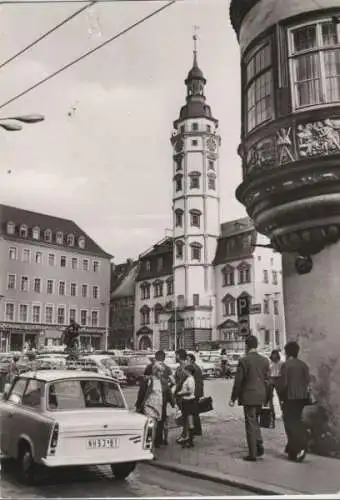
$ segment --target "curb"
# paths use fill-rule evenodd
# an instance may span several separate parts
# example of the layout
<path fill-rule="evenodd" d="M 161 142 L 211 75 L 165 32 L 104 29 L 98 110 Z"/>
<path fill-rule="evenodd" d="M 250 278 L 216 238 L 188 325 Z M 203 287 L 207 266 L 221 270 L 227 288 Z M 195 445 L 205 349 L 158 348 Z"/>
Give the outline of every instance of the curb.
<path fill-rule="evenodd" d="M 261 495 L 299 495 L 302 493 L 295 490 L 289 490 L 282 487 L 256 481 L 243 477 L 226 474 L 208 470 L 205 472 L 198 467 L 179 465 L 173 462 L 157 461 L 145 462 L 145 465 L 149 465 L 149 466 L 178 473 L 186 476 L 211 481 L 237 487 Z"/>

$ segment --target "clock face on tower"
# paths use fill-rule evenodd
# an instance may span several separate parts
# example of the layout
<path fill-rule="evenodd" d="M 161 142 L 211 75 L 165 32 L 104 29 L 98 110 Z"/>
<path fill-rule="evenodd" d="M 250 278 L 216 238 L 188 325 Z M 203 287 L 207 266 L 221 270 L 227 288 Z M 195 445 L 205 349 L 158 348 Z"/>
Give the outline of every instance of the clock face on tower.
<path fill-rule="evenodd" d="M 184 144 L 182 139 L 178 139 L 175 144 L 175 151 L 177 152 L 181 152 L 183 148 Z"/>
<path fill-rule="evenodd" d="M 210 151 L 216 151 L 217 147 L 217 143 L 215 139 L 211 137 L 209 137 L 207 141 L 207 146 Z"/>

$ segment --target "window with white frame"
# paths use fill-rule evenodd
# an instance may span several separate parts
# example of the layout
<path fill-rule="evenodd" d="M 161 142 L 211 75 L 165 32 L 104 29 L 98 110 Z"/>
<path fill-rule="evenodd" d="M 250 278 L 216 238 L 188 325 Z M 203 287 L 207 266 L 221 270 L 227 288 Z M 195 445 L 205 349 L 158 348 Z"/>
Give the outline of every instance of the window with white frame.
<path fill-rule="evenodd" d="M 161 297 L 163 294 L 163 282 L 161 280 L 157 280 L 153 283 L 154 289 L 154 297 Z"/>
<path fill-rule="evenodd" d="M 28 322 L 28 306 L 25 304 L 20 304 L 19 309 L 19 321 L 24 323 Z"/>
<path fill-rule="evenodd" d="M 21 278 L 20 287 L 20 291 L 24 292 L 28 292 L 29 287 L 29 283 L 28 278 L 27 276 L 22 276 Z"/>
<path fill-rule="evenodd" d="M 92 295 L 93 299 L 97 300 L 98 298 L 99 300 L 99 287 L 97 286 L 93 286 L 92 289 Z"/>
<path fill-rule="evenodd" d="M 190 182 L 190 189 L 199 189 L 200 187 L 200 175 L 202 175 L 198 172 L 191 172 L 190 174 L 189 172 Z"/>
<path fill-rule="evenodd" d="M 57 323 L 60 325 L 64 325 L 66 321 L 65 314 L 65 307 L 63 306 L 59 306 L 57 309 Z"/>
<path fill-rule="evenodd" d="M 251 270 L 250 265 L 246 263 L 242 263 L 239 267 L 238 265 L 238 283 L 241 284 L 249 283 L 251 282 L 251 278 L 250 271 Z"/>
<path fill-rule="evenodd" d="M 63 243 L 63 233 L 60 231 L 59 230 L 56 234 L 56 243 L 62 245 Z"/>
<path fill-rule="evenodd" d="M 23 238 L 27 238 L 28 236 L 28 229 L 27 225 L 22 224 L 19 229 L 19 236 Z"/>
<path fill-rule="evenodd" d="M 47 242 L 52 242 L 52 231 L 50 229 L 46 229 L 44 232 L 44 240 Z"/>
<path fill-rule="evenodd" d="M 146 325 L 150 324 L 150 310 L 148 306 L 144 306 L 140 311 L 141 317 L 140 316 L 141 325 Z"/>
<path fill-rule="evenodd" d="M 85 237 L 81 236 L 83 237 L 79 237 L 78 242 L 78 244 L 79 248 L 84 249 L 85 247 Z"/>
<path fill-rule="evenodd" d="M 263 282 L 267 284 L 269 283 L 269 275 L 268 270 L 264 269 L 263 272 Z"/>
<path fill-rule="evenodd" d="M 196 209 L 192 209 L 191 211 L 190 209 L 190 225 L 193 227 L 200 227 L 201 211 Z"/>
<path fill-rule="evenodd" d="M 175 212 L 175 226 L 178 227 L 182 227 L 183 225 L 183 213 L 184 213 L 182 209 L 176 209 Z"/>
<path fill-rule="evenodd" d="M 13 235 L 15 232 L 15 224 L 12 222 L 8 222 L 7 225 L 7 234 Z"/>
<path fill-rule="evenodd" d="M 196 242 L 195 242 L 190 245 L 191 247 L 191 259 L 194 260 L 200 261 L 201 260 L 201 256 L 202 246 L 200 243 Z"/>
<path fill-rule="evenodd" d="M 35 323 L 40 323 L 40 319 L 41 309 L 40 305 L 33 305 L 32 310 L 32 322 Z"/>
<path fill-rule="evenodd" d="M 181 259 L 183 259 L 184 251 L 184 242 L 180 240 L 178 242 L 177 240 L 175 244 L 176 250 L 176 258 Z"/>
<path fill-rule="evenodd" d="M 69 313 L 69 318 L 70 322 L 72 321 L 76 321 L 76 309 L 74 308 L 70 308 Z"/>
<path fill-rule="evenodd" d="M 46 305 L 45 310 L 45 323 L 50 324 L 54 323 L 53 322 L 53 306 L 49 305 Z"/>
<path fill-rule="evenodd" d="M 77 270 L 78 264 L 78 259 L 76 258 L 72 258 L 71 261 L 71 265 L 73 270 Z"/>
<path fill-rule="evenodd" d="M 167 295 L 172 295 L 173 293 L 173 278 L 168 278 L 166 282 L 167 286 Z"/>
<path fill-rule="evenodd" d="M 14 290 L 16 287 L 16 275 L 14 274 L 9 274 L 8 277 L 7 288 L 10 290 Z"/>
<path fill-rule="evenodd" d="M 70 295 L 71 297 L 75 297 L 77 294 L 77 284 L 75 283 L 71 283 L 70 286 Z"/>
<path fill-rule="evenodd" d="M 289 53 L 294 107 L 297 109 L 317 105 L 336 103 L 340 101 L 340 25 L 331 18 L 329 18 L 294 28 L 289 31 Z"/>
<path fill-rule="evenodd" d="M 49 253 L 48 256 L 48 262 L 50 266 L 54 266 L 55 264 L 55 254 L 51 253 Z"/>
<path fill-rule="evenodd" d="M 73 234 L 68 234 L 67 237 L 67 245 L 70 246 L 74 246 L 75 242 L 75 238 Z"/>
<path fill-rule="evenodd" d="M 83 271 L 87 272 L 88 270 L 89 272 L 89 261 L 88 259 L 84 259 L 83 262 Z"/>
<path fill-rule="evenodd" d="M 65 281 L 60 281 L 59 284 L 59 296 L 64 296 L 65 294 Z"/>
<path fill-rule="evenodd" d="M 41 279 L 39 278 L 35 278 L 34 281 L 34 292 L 37 293 L 41 293 Z"/>
<path fill-rule="evenodd" d="M 88 286 L 87 284 L 83 284 L 82 287 L 82 297 L 85 298 L 88 296 Z"/>
<path fill-rule="evenodd" d="M 223 306 L 224 316 L 235 316 L 236 312 L 236 300 L 232 295 L 228 294 L 223 298 L 222 303 L 223 301 Z"/>
<path fill-rule="evenodd" d="M 279 284 L 278 283 L 278 276 L 277 271 L 274 271 L 273 269 L 272 274 L 272 283 L 275 285 Z"/>
<path fill-rule="evenodd" d="M 16 260 L 17 258 L 17 248 L 13 247 L 10 247 L 9 250 L 9 259 L 12 260 Z"/>
<path fill-rule="evenodd" d="M 54 288 L 54 281 L 52 280 L 47 280 L 47 294 L 53 294 Z"/>
<path fill-rule="evenodd" d="M 80 313 L 80 325 L 82 326 L 86 326 L 87 324 L 87 310 L 81 310 Z"/>
<path fill-rule="evenodd" d="M 42 253 L 41 251 L 37 251 L 35 254 L 35 263 L 40 264 L 42 263 Z"/>
<path fill-rule="evenodd" d="M 22 258 L 23 262 L 24 262 L 28 263 L 30 260 L 30 250 L 28 249 L 23 249 Z"/>
<path fill-rule="evenodd" d="M 98 326 L 98 322 L 99 316 L 98 311 L 92 311 L 91 314 L 91 325 L 92 327 L 96 327 Z"/>
<path fill-rule="evenodd" d="M 13 303 L 6 303 L 5 308 L 5 321 L 14 321 L 14 314 L 15 308 Z"/>
<path fill-rule="evenodd" d="M 232 266 L 228 265 L 222 269 L 223 281 L 223 286 L 233 286 L 235 283 L 235 270 Z"/>
<path fill-rule="evenodd" d="M 40 228 L 36 226 L 32 230 L 32 235 L 33 239 L 38 240 L 39 240 L 40 236 Z"/>
<path fill-rule="evenodd" d="M 100 265 L 99 261 L 94 260 L 93 263 L 93 272 L 98 272 L 99 270 Z"/>
<path fill-rule="evenodd" d="M 245 63 L 245 107 L 247 132 L 249 132 L 257 126 L 274 118 L 273 95 L 273 81 L 272 50 L 271 43 L 268 38 L 251 51 L 246 58 Z"/>

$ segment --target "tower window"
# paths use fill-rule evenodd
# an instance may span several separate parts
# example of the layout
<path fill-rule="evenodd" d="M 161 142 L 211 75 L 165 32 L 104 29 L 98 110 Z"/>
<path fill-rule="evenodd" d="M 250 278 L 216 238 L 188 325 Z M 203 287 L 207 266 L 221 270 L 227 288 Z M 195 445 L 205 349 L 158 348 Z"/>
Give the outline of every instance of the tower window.
<path fill-rule="evenodd" d="M 191 127 L 193 131 L 197 131 L 198 129 L 198 124 L 197 122 L 193 122 Z"/>
<path fill-rule="evenodd" d="M 175 226 L 178 227 L 182 227 L 183 225 L 183 210 L 179 209 L 178 208 L 175 212 Z"/>
<path fill-rule="evenodd" d="M 195 139 L 194 138 L 191 142 L 192 146 L 197 146 L 198 145 L 198 141 Z"/>
<path fill-rule="evenodd" d="M 190 222 L 191 226 L 200 228 L 200 224 L 201 212 L 198 210 L 197 210 L 194 209 L 190 211 Z"/>
<path fill-rule="evenodd" d="M 209 159 L 208 165 L 208 169 L 211 170 L 215 170 L 215 165 L 214 161 L 210 160 Z"/>
<path fill-rule="evenodd" d="M 206 126 L 207 132 L 211 132 L 211 125 L 208 125 Z"/>
<path fill-rule="evenodd" d="M 199 175 L 192 175 L 190 179 L 190 188 L 193 189 L 199 189 L 200 185 Z"/>
<path fill-rule="evenodd" d="M 183 258 L 183 251 L 184 243 L 181 241 L 177 241 L 175 245 L 176 247 L 176 258 L 181 259 Z"/>
<path fill-rule="evenodd" d="M 175 177 L 176 187 L 176 192 L 181 191 L 182 189 L 182 180 L 183 176 L 181 174 L 177 174 Z"/>
<path fill-rule="evenodd" d="M 177 159 L 176 157 L 176 172 L 181 171 L 182 169 L 182 157 L 178 157 Z"/>
<path fill-rule="evenodd" d="M 191 247 L 191 259 L 200 261 L 201 259 L 202 244 L 195 242 L 190 245 Z"/>

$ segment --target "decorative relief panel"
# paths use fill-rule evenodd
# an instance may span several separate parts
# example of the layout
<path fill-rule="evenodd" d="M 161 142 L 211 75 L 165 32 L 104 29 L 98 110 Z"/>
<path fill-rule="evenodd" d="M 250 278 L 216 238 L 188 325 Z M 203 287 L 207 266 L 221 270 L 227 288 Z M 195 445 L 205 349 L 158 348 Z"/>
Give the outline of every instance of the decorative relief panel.
<path fill-rule="evenodd" d="M 308 158 L 313 157 L 323 157 L 336 154 L 340 154 L 340 119 L 325 119 L 324 121 L 320 121 L 301 124 L 294 126 L 278 129 L 275 134 L 262 139 L 253 145 L 246 151 L 242 144 L 239 148 L 239 154 L 243 158 L 244 176 L 262 171 L 268 168 L 279 168 L 284 165 Z"/>

